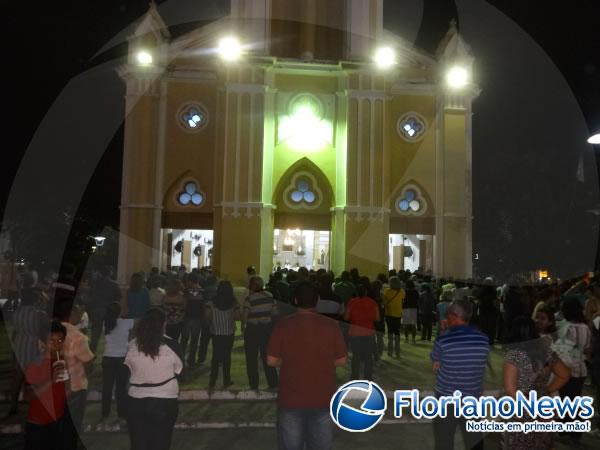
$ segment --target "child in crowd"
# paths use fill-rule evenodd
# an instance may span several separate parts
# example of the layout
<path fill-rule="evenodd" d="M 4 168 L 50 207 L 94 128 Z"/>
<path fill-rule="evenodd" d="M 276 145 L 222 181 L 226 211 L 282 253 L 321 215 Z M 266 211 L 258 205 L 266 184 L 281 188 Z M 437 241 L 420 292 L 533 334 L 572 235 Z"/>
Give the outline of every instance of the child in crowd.
<path fill-rule="evenodd" d="M 63 345 L 67 332 L 65 327 L 58 321 L 52 321 L 44 342 L 40 341 L 40 345 L 42 353 L 41 360 L 29 364 L 24 372 L 28 386 L 26 390 L 26 396 L 30 400 L 25 429 L 25 450 L 35 450 L 39 449 L 58 450 L 63 449 L 63 421 L 66 407 L 67 389 L 69 389 L 69 376 L 63 354 Z"/>

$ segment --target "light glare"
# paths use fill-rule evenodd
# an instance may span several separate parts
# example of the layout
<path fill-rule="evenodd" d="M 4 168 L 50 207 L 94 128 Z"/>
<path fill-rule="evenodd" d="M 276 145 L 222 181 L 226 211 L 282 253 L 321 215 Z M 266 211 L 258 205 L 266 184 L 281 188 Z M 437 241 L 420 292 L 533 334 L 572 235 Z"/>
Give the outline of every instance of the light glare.
<path fill-rule="evenodd" d="M 454 67 L 449 70 L 447 77 L 447 81 L 449 86 L 453 88 L 461 88 L 467 85 L 469 79 L 469 75 L 466 69 L 462 67 Z"/>
<path fill-rule="evenodd" d="M 374 60 L 377 66 L 381 69 L 386 69 L 396 64 L 396 55 L 394 49 L 390 47 L 380 47 L 376 52 L 374 56 Z"/>
<path fill-rule="evenodd" d="M 152 56 L 149 52 L 145 51 L 141 51 L 137 53 L 137 60 L 140 65 L 148 65 L 152 64 L 153 60 Z"/>
<path fill-rule="evenodd" d="M 286 116 L 282 118 L 279 127 L 279 139 L 286 142 L 289 147 L 296 150 L 313 151 L 319 150 L 331 143 L 332 127 L 328 121 L 320 119 L 309 103 L 299 104 L 291 116 Z"/>
<path fill-rule="evenodd" d="M 226 61 L 233 61 L 237 60 L 241 56 L 242 50 L 239 40 L 233 37 L 226 37 L 219 41 L 218 49 L 220 57 Z"/>

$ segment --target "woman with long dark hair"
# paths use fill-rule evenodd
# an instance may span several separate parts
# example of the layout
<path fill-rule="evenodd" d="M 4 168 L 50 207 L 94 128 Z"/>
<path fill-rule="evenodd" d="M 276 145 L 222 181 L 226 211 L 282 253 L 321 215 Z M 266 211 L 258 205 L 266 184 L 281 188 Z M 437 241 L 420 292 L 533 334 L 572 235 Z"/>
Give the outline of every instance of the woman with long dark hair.
<path fill-rule="evenodd" d="M 231 356 L 236 328 L 235 321 L 240 319 L 240 311 L 233 290 L 232 284 L 228 281 L 223 280 L 218 285 L 216 293 L 213 301 L 207 304 L 207 320 L 209 321 L 213 347 L 209 385 L 210 390 L 214 388 L 218 374 L 219 366 L 223 367 L 223 387 L 226 388 L 233 384 L 230 374 L 231 360 Z"/>
<path fill-rule="evenodd" d="M 135 337 L 130 343 L 124 363 L 130 370 L 129 402 L 127 416 L 132 450 L 169 450 L 171 443 L 172 434 L 178 413 L 178 401 L 179 389 L 178 378 L 183 368 L 182 361 L 170 347 L 164 343 L 166 317 L 164 312 L 155 308 L 147 311 L 136 326 Z"/>
<path fill-rule="evenodd" d="M 104 319 L 105 343 L 105 349 L 102 361 L 102 417 L 107 418 L 110 413 L 113 391 L 116 387 L 115 395 L 117 404 L 117 412 L 120 417 L 126 417 L 127 386 L 128 374 L 127 369 L 124 363 L 128 348 L 130 333 L 134 325 L 134 319 L 128 318 L 121 318 L 121 307 L 118 302 L 114 302 L 108 305 L 106 315 Z"/>
<path fill-rule="evenodd" d="M 570 373 L 569 369 L 552 351 L 548 340 L 539 338 L 535 323 L 529 317 L 521 316 L 512 321 L 508 333 L 503 372 L 504 388 L 507 395 L 514 397 L 518 389 L 527 397 L 532 390 L 536 391 L 539 397 L 556 392 L 567 383 Z M 502 434 L 501 443 L 501 448 L 513 450 L 552 449 L 552 433 L 519 433 L 511 432 Z M 525 415 L 520 418 L 510 419 L 526 422 L 533 421 L 531 417 Z M 553 375 L 551 383 L 549 375 Z"/>

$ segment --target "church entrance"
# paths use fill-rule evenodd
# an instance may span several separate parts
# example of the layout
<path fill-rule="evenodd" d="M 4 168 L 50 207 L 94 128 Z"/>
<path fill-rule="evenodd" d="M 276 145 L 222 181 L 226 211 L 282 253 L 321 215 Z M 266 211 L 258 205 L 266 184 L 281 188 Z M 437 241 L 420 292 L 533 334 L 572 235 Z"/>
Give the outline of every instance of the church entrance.
<path fill-rule="evenodd" d="M 165 269 L 185 266 L 187 271 L 191 271 L 194 268 L 200 268 L 212 265 L 213 240 L 213 230 L 205 229 L 163 229 L 163 254 L 166 259 L 163 263 Z"/>
<path fill-rule="evenodd" d="M 330 231 L 318 230 L 304 230 L 299 228 L 293 229 L 274 229 L 273 246 L 273 268 L 286 268 L 297 271 L 299 267 L 304 267 L 315 270 L 322 269 L 329 270 L 330 250 Z"/>
<path fill-rule="evenodd" d="M 417 271 L 419 268 L 425 271 L 431 270 L 433 257 L 433 236 L 429 235 L 413 234 L 389 234 L 389 269 Z"/>

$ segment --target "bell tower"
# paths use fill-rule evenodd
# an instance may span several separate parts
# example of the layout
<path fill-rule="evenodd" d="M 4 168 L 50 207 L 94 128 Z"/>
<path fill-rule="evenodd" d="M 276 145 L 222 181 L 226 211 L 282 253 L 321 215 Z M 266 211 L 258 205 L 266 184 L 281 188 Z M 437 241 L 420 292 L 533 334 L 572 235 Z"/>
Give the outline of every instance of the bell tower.
<path fill-rule="evenodd" d="M 382 32 L 383 0 L 304 0 L 300 2 L 289 0 L 231 0 L 231 19 L 241 21 L 239 28 L 251 45 L 252 51 L 262 55 L 286 58 L 302 59 L 306 61 L 335 61 L 343 59 L 363 59 L 368 57 L 370 48 Z"/>

